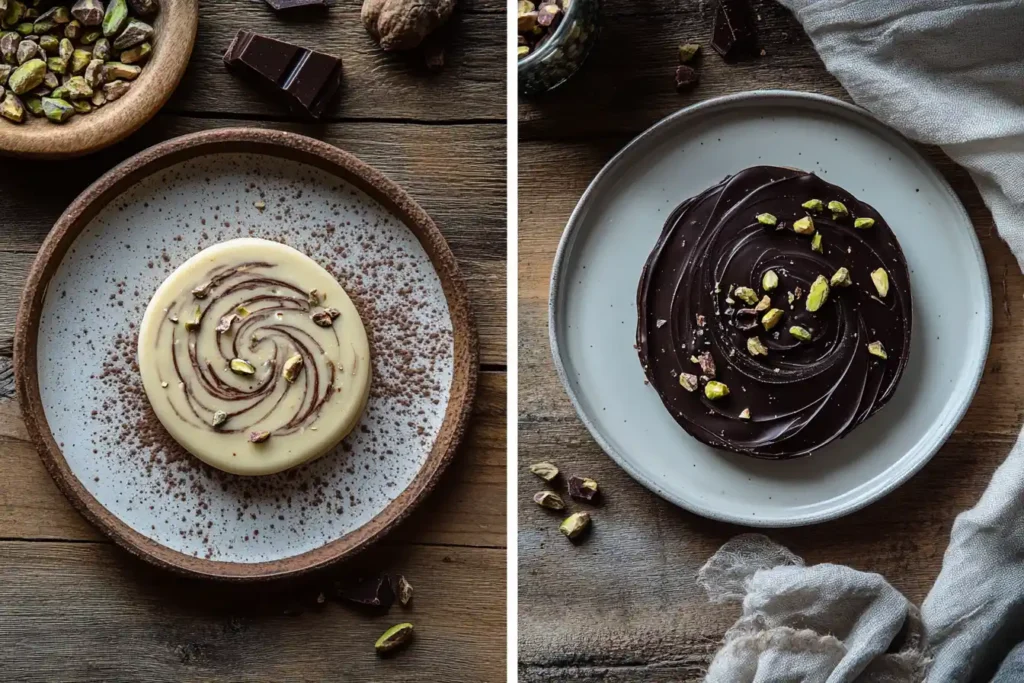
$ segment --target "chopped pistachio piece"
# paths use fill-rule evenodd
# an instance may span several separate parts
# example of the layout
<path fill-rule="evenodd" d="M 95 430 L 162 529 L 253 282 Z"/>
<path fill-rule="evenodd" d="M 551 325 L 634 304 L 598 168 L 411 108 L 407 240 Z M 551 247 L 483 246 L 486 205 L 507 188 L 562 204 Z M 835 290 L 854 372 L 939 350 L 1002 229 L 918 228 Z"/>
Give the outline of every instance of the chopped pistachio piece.
<path fill-rule="evenodd" d="M 228 417 L 227 413 L 225 411 L 217 410 L 213 415 L 211 422 L 211 426 L 215 428 L 219 427 L 227 421 Z"/>
<path fill-rule="evenodd" d="M 802 208 L 813 211 L 820 211 L 824 209 L 824 204 L 822 200 L 818 199 L 810 199 L 801 204 Z"/>
<path fill-rule="evenodd" d="M 793 231 L 799 234 L 809 235 L 814 233 L 815 229 L 812 218 L 810 216 L 806 216 L 793 222 Z"/>
<path fill-rule="evenodd" d="M 50 121 L 57 123 L 62 123 L 66 121 L 74 115 L 75 111 L 71 103 L 63 99 L 48 97 L 43 97 L 41 101 L 44 114 Z"/>
<path fill-rule="evenodd" d="M 746 303 L 750 305 L 754 305 L 758 302 L 758 297 L 755 291 L 748 287 L 738 287 L 733 291 L 733 295 Z"/>
<path fill-rule="evenodd" d="M 271 436 L 271 431 L 251 431 L 249 437 L 249 442 L 256 444 L 266 442 Z"/>
<path fill-rule="evenodd" d="M 104 9 L 101 0 L 78 0 L 72 7 L 71 14 L 85 26 L 99 26 L 102 22 L 104 14 Z"/>
<path fill-rule="evenodd" d="M 756 216 L 756 220 L 762 225 L 773 226 L 777 225 L 778 220 L 775 216 L 769 213 L 761 213 Z"/>
<path fill-rule="evenodd" d="M 819 253 L 823 253 L 822 236 L 820 232 L 816 232 L 812 239 L 811 246 L 812 250 Z"/>
<path fill-rule="evenodd" d="M 25 106 L 19 98 L 12 92 L 7 92 L 0 106 L 0 116 L 11 121 L 18 123 L 22 123 L 25 118 Z"/>
<path fill-rule="evenodd" d="M 833 200 L 828 203 L 827 207 L 833 214 L 833 218 L 837 218 L 840 216 L 847 216 L 849 213 L 847 207 L 841 202 L 837 200 Z"/>
<path fill-rule="evenodd" d="M 772 302 L 770 296 L 764 295 L 758 303 L 753 309 L 755 313 L 759 313 L 768 310 L 771 306 Z"/>
<path fill-rule="evenodd" d="M 727 385 L 721 382 L 712 380 L 708 382 L 705 386 L 704 392 L 706 397 L 711 400 L 716 400 L 724 397 L 729 394 L 729 389 Z"/>
<path fill-rule="evenodd" d="M 91 98 L 93 94 L 93 90 L 86 81 L 83 76 L 71 76 L 63 86 L 67 91 L 68 95 L 71 100 L 79 100 Z"/>
<path fill-rule="evenodd" d="M 776 308 L 770 310 L 763 316 L 761 321 L 766 331 L 769 331 L 776 326 L 783 316 L 783 310 Z"/>
<path fill-rule="evenodd" d="M 249 376 L 254 375 L 256 371 L 255 367 L 250 363 L 242 359 L 236 358 L 231 360 L 229 366 L 231 371 L 237 374 Z"/>
<path fill-rule="evenodd" d="M 791 326 L 789 330 L 790 335 L 800 341 L 810 341 L 812 337 L 811 333 L 805 328 L 798 326 Z"/>
<path fill-rule="evenodd" d="M 679 384 L 685 390 L 691 393 L 695 392 L 698 387 L 698 378 L 696 375 L 689 373 L 681 372 L 679 378 Z"/>
<path fill-rule="evenodd" d="M 685 64 L 691 61 L 699 54 L 701 47 L 699 44 L 693 43 L 687 43 L 679 45 L 679 58 L 680 64 Z"/>
<path fill-rule="evenodd" d="M 530 53 L 530 47 L 527 45 L 519 45 L 517 48 L 517 58 L 522 58 Z"/>
<path fill-rule="evenodd" d="M 746 408 L 741 411 L 739 415 L 739 419 L 744 420 L 748 420 L 751 418 L 751 414 L 749 408 Z"/>
<path fill-rule="evenodd" d="M 863 217 L 855 219 L 854 223 L 854 227 L 860 229 L 866 229 L 871 228 L 875 223 L 875 219 L 868 217 Z"/>
<path fill-rule="evenodd" d="M 41 84 L 46 73 L 47 65 L 40 59 L 31 59 L 23 64 L 13 71 L 9 77 L 8 84 L 9 89 L 16 95 L 21 95 L 33 90 Z"/>
<path fill-rule="evenodd" d="M 125 80 L 130 81 L 136 79 L 142 71 L 141 67 L 134 65 L 130 65 L 118 62 L 110 62 L 104 65 L 103 73 L 105 81 Z"/>
<path fill-rule="evenodd" d="M 104 36 L 108 38 L 118 35 L 122 30 L 128 20 L 128 9 L 126 0 L 109 0 L 101 25 Z"/>
<path fill-rule="evenodd" d="M 540 491 L 533 496 L 533 501 L 542 507 L 557 510 L 562 510 L 566 507 L 562 498 L 556 493 L 549 491 Z"/>
<path fill-rule="evenodd" d="M 824 305 L 828 298 L 829 292 L 829 283 L 823 275 L 819 275 L 811 285 L 805 304 L 805 307 L 808 312 L 817 312 Z"/>
<path fill-rule="evenodd" d="M 852 282 L 848 269 L 844 267 L 840 267 L 832 276 L 830 280 L 831 286 L 836 287 L 836 286 L 845 287 L 850 286 Z"/>
<path fill-rule="evenodd" d="M 77 114 L 87 114 L 92 112 L 94 108 L 88 101 L 84 100 L 72 100 L 71 104 Z"/>
<path fill-rule="evenodd" d="M 131 82 L 121 80 L 117 80 L 112 82 L 106 83 L 102 86 L 102 90 L 105 96 L 106 102 L 111 102 L 116 100 L 123 96 L 128 91 L 131 86 Z"/>
<path fill-rule="evenodd" d="M 550 482 L 558 476 L 559 472 L 558 468 L 553 464 L 549 462 L 541 462 L 530 465 L 530 471 L 542 479 Z"/>
<path fill-rule="evenodd" d="M 71 73 L 76 74 L 82 74 L 93 58 L 91 51 L 80 49 L 73 50 L 71 57 L 70 64 Z"/>
<path fill-rule="evenodd" d="M 202 317 L 202 311 L 200 306 L 196 305 L 194 311 L 192 319 L 185 322 L 184 325 L 186 331 L 191 331 L 198 330 L 200 326 Z"/>
<path fill-rule="evenodd" d="M 762 289 L 767 292 L 776 289 L 779 283 L 779 279 L 774 270 L 767 270 L 762 277 Z"/>
<path fill-rule="evenodd" d="M 747 343 L 747 348 L 749 353 L 754 356 L 768 356 L 768 349 L 762 342 L 758 336 L 748 338 Z"/>
<path fill-rule="evenodd" d="M 283 366 L 282 374 L 285 380 L 292 384 L 295 381 L 302 369 L 304 363 L 302 355 L 297 353 L 289 357 L 285 362 Z"/>
<path fill-rule="evenodd" d="M 410 623 L 401 623 L 390 628 L 381 635 L 375 643 L 375 649 L 380 654 L 385 654 L 399 649 L 409 643 L 413 634 L 413 625 Z"/>
<path fill-rule="evenodd" d="M 571 515 L 562 522 L 559 528 L 561 532 L 569 539 L 574 539 L 578 537 L 586 530 L 590 523 L 590 515 L 586 512 L 578 512 Z"/>
<path fill-rule="evenodd" d="M 47 58 L 45 64 L 45 68 L 54 73 L 62 75 L 66 73 L 67 67 L 67 62 L 59 56 Z"/>
<path fill-rule="evenodd" d="M 868 352 L 873 355 L 883 359 L 887 359 L 887 354 L 881 342 L 876 341 L 868 344 Z"/>
<path fill-rule="evenodd" d="M 871 272 L 871 278 L 880 297 L 885 298 L 889 290 L 889 278 L 887 273 L 884 268 L 879 268 Z"/>
<path fill-rule="evenodd" d="M 128 24 L 113 42 L 114 49 L 122 51 L 140 44 L 149 40 L 152 38 L 154 31 L 153 27 L 146 23 L 134 18 L 129 20 Z"/>
<path fill-rule="evenodd" d="M 125 64 L 137 64 L 147 59 L 152 52 L 152 47 L 150 43 L 146 42 L 122 52 L 120 56 L 120 61 Z"/>

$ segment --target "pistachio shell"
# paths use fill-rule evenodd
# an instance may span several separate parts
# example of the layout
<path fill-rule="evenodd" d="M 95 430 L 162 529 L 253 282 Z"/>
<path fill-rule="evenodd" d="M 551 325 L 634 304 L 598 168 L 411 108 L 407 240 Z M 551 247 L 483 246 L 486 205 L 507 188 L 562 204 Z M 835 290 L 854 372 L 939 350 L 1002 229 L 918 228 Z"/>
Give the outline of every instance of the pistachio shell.
<path fill-rule="evenodd" d="M 752 289 L 748 287 L 738 287 L 733 290 L 733 295 L 749 305 L 754 305 L 757 303 L 758 299 L 756 292 Z"/>
<path fill-rule="evenodd" d="M 71 102 L 72 106 L 77 114 L 87 114 L 93 112 L 93 107 L 88 101 L 84 100 L 76 100 Z"/>
<path fill-rule="evenodd" d="M 102 88 L 107 102 L 111 102 L 116 100 L 123 96 L 127 92 L 131 85 L 130 82 L 118 80 L 113 82 L 104 84 Z"/>
<path fill-rule="evenodd" d="M 875 223 L 875 219 L 868 217 L 863 217 L 855 219 L 854 223 L 854 227 L 860 229 L 866 229 L 871 228 Z"/>
<path fill-rule="evenodd" d="M 93 47 L 93 57 L 100 60 L 106 61 L 110 58 L 111 50 L 110 40 L 104 38 L 98 38 Z"/>
<path fill-rule="evenodd" d="M 255 374 L 256 370 L 252 364 L 242 359 L 236 358 L 231 360 L 229 366 L 231 371 L 236 374 L 250 376 Z"/>
<path fill-rule="evenodd" d="M 66 73 L 67 67 L 67 62 L 59 57 L 49 57 L 44 66 L 50 71 L 56 74 L 62 74 Z"/>
<path fill-rule="evenodd" d="M 747 348 L 749 353 L 754 356 L 760 355 L 764 356 L 768 356 L 768 350 L 759 337 L 750 337 L 747 341 Z"/>
<path fill-rule="evenodd" d="M 884 348 L 881 342 L 876 341 L 868 344 L 868 352 L 871 354 L 883 359 L 883 360 L 887 359 L 887 353 Z"/>

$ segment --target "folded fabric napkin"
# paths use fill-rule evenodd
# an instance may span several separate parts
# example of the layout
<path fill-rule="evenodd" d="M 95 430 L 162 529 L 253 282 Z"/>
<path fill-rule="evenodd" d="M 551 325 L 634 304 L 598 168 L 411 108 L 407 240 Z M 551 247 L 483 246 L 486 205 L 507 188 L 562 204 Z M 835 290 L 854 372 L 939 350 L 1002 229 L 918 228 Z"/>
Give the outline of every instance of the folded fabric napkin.
<path fill-rule="evenodd" d="M 1020 438 L 975 507 L 957 517 L 939 577 L 919 611 L 880 576 L 830 564 L 805 567 L 800 559 L 761 535 L 745 535 L 728 542 L 702 569 L 698 579 L 714 601 L 742 601 L 742 616 L 728 633 L 707 674 L 708 683 L 895 683 L 1024 682 L 1024 475 L 1024 447 Z M 1000 234 L 1021 264 L 1024 253 L 1024 0 L 780 0 L 803 25 L 827 67 L 857 103 L 909 138 L 938 146 L 970 172 L 994 218 Z"/>

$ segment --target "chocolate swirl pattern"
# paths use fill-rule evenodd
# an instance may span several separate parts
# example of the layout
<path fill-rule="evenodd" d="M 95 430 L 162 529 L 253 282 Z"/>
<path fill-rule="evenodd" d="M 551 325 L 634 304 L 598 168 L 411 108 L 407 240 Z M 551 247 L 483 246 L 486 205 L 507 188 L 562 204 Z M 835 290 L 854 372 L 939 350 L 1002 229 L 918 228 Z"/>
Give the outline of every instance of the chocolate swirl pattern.
<path fill-rule="evenodd" d="M 690 434 L 708 445 L 761 458 L 780 459 L 807 455 L 856 428 L 890 399 L 906 365 L 911 337 L 911 295 L 907 264 L 895 236 L 877 211 L 840 188 L 802 171 L 773 167 L 755 167 L 744 170 L 678 206 L 670 216 L 642 272 L 638 290 L 638 351 L 646 376 L 675 420 Z M 819 309 L 820 280 L 812 298 L 812 285 L 821 276 L 830 281 L 844 267 L 850 278 L 836 277 Z M 888 289 L 883 293 L 871 278 L 880 268 L 886 272 Z"/>
<path fill-rule="evenodd" d="M 365 406 L 369 387 L 368 341 L 356 310 L 342 288 L 328 273 L 302 254 L 286 246 L 261 240 L 244 239 L 222 243 L 203 251 L 174 272 L 153 298 L 140 329 L 139 362 L 145 388 L 155 412 L 169 432 L 194 455 L 224 470 L 244 474 L 272 473 L 323 454 L 351 430 Z"/>

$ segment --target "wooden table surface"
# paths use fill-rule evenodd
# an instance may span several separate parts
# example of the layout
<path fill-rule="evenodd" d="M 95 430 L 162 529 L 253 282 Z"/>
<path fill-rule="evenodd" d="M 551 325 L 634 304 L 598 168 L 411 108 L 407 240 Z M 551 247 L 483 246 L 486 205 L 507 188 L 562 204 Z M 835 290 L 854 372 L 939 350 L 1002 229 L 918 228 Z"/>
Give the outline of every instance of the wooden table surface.
<path fill-rule="evenodd" d="M 259 0 L 204 0 L 195 50 L 186 77 L 163 112 L 125 143 L 91 157 L 69 162 L 0 161 L 0 461 L 0 680 L 17 682 L 152 681 L 500 681 L 505 679 L 506 627 L 505 282 L 506 168 L 505 6 L 496 0 L 462 1 L 448 30 L 445 69 L 435 74 L 425 69 L 422 54 L 385 55 L 366 34 L 359 18 L 360 0 L 337 0 L 328 12 L 281 20 Z M 474 417 L 466 442 L 439 486 L 408 522 L 351 564 L 300 581 L 239 587 L 180 578 L 130 557 L 83 520 L 57 490 L 28 440 L 12 390 L 9 355 L 21 285 L 38 247 L 65 206 L 102 173 L 142 148 L 184 133 L 223 126 L 270 126 L 321 138 L 357 155 L 406 188 L 437 222 L 458 259 L 469 288 L 479 327 L 482 371 Z M 239 28 L 249 28 L 343 57 L 345 86 L 336 109 L 320 123 L 302 122 L 282 105 L 225 70 L 219 56 Z M 394 607 L 388 616 L 368 615 L 337 603 L 315 604 L 319 589 L 351 571 L 405 573 L 416 591 L 411 611 Z M 409 650 L 385 661 L 376 656 L 372 644 L 387 627 L 404 619 L 414 622 L 418 635 Z"/>
<path fill-rule="evenodd" d="M 710 606 L 694 580 L 697 569 L 729 538 L 748 529 L 706 520 L 668 504 L 635 482 L 598 448 L 578 419 L 553 369 L 547 337 L 547 302 L 551 264 L 564 225 L 577 200 L 604 163 L 635 135 L 677 109 L 713 96 L 760 88 L 782 88 L 822 93 L 850 100 L 825 69 L 796 20 L 770 0 L 755 2 L 764 57 L 730 66 L 709 50 L 703 55 L 700 87 L 685 95 L 675 94 L 673 76 L 678 44 L 695 40 L 707 47 L 711 21 L 710 2 L 663 0 L 605 0 L 603 33 L 584 68 L 562 89 L 535 100 L 520 101 L 519 196 L 519 672 L 523 681 L 699 681 L 726 628 L 739 616 L 736 606 Z M 994 327 L 990 353 L 978 395 L 951 439 L 922 471 L 894 493 L 863 510 L 831 523 L 767 533 L 812 563 L 830 561 L 880 573 L 919 604 L 938 573 L 954 516 L 975 503 L 996 467 L 1008 453 L 1024 421 L 1024 279 L 1011 253 L 996 235 L 992 220 L 967 174 L 934 149 L 924 149 L 966 205 L 982 245 L 992 284 Z M 542 483 L 526 467 L 539 460 L 552 460 L 565 471 L 595 477 L 604 492 L 605 503 L 593 510 L 594 534 L 574 548 L 558 533 L 558 519 L 530 501 Z"/>

